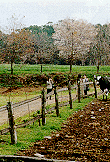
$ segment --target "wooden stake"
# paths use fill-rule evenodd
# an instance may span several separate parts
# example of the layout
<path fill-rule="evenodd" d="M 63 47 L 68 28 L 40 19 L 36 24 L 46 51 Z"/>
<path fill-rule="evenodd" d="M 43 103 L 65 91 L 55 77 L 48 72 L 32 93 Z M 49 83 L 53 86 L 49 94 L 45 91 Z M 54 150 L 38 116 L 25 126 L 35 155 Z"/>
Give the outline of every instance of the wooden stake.
<path fill-rule="evenodd" d="M 14 118 L 12 110 L 12 106 L 11 102 L 8 102 L 7 105 L 8 114 L 9 122 L 10 130 L 11 140 L 11 144 L 16 144 L 17 142 L 17 137 L 16 133 L 14 129 L 15 121 L 14 123 Z"/>
<path fill-rule="evenodd" d="M 95 98 L 97 98 L 97 90 L 95 80 L 95 78 L 93 82 L 95 93 Z"/>
<path fill-rule="evenodd" d="M 45 114 L 46 104 L 45 91 L 43 87 L 42 94 L 42 125 L 45 125 L 46 123 Z"/>
<path fill-rule="evenodd" d="M 38 120 L 39 126 L 41 126 L 40 119 L 40 111 L 38 111 L 39 119 Z"/>
<path fill-rule="evenodd" d="M 58 99 L 58 95 L 56 89 L 56 85 L 54 91 L 55 96 L 55 100 L 56 106 L 55 106 L 57 118 L 59 115 L 59 110 Z"/>

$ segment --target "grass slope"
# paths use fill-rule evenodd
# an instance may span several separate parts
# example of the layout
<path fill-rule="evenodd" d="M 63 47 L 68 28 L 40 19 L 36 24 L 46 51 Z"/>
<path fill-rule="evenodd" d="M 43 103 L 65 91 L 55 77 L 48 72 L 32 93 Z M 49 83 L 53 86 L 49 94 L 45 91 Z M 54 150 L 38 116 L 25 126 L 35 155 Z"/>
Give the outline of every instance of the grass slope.
<path fill-rule="evenodd" d="M 54 110 L 52 114 L 47 114 L 46 119 L 46 124 L 47 125 L 38 127 L 38 123 L 37 120 L 33 126 L 33 124 L 28 126 L 24 128 L 21 128 L 17 129 L 17 135 L 18 143 L 14 145 L 11 145 L 10 142 L 10 134 L 2 135 L 0 138 L 0 155 L 7 155 L 11 154 L 12 155 L 17 154 L 18 151 L 24 149 L 28 148 L 29 146 L 33 144 L 33 142 L 38 141 L 36 140 L 41 140 L 45 137 L 44 136 L 50 135 L 52 132 L 53 131 L 60 130 L 61 128 L 61 124 L 72 114 L 79 109 L 83 109 L 84 106 L 88 103 L 93 100 L 92 96 L 81 101 L 81 103 L 78 103 L 77 101 L 73 103 L 73 109 L 70 109 L 69 105 L 64 107 L 60 108 L 60 116 L 58 117 L 56 117 L 56 114 Z"/>

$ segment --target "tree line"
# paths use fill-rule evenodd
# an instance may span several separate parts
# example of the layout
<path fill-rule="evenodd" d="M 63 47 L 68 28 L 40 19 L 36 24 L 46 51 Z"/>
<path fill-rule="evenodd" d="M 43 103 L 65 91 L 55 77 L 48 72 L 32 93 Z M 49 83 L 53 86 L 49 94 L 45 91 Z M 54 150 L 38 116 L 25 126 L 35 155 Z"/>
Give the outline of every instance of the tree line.
<path fill-rule="evenodd" d="M 11 16 L 11 26 L 8 30 L 8 33 L 4 33 L 3 31 L 0 31 L 0 63 L 11 63 L 11 73 L 13 73 L 13 63 L 18 63 L 41 64 L 70 64 L 70 69 L 73 64 L 82 65 L 96 65 L 99 69 L 99 65 L 109 65 L 110 61 L 110 49 L 109 51 L 110 43 L 110 23 L 103 25 L 100 24 L 94 25 L 83 20 L 64 19 L 60 21 L 56 24 L 49 22 L 43 26 L 38 26 L 36 25 L 25 28 L 21 24 L 15 16 Z"/>

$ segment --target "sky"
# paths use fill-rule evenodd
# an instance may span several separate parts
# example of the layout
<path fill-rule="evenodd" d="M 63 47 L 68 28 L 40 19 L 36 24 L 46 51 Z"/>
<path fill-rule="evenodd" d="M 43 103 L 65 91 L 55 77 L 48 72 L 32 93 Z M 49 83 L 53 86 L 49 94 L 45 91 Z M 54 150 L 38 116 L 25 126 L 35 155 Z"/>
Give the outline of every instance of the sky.
<path fill-rule="evenodd" d="M 25 27 L 28 27 L 32 25 L 37 25 L 39 26 L 47 24 L 49 22 L 57 23 L 60 19 L 61 20 L 68 18 L 75 19 L 80 19 L 87 20 L 89 24 L 90 23 L 95 24 L 99 24 L 99 23 L 103 25 L 103 24 L 110 23 L 110 0 L 0 0 L 0 29 L 2 29 L 9 25 L 9 19 L 14 15 L 18 18 L 19 18 L 22 24 L 24 24 Z M 22 17 L 26 16 L 25 17 L 25 18 Z"/>

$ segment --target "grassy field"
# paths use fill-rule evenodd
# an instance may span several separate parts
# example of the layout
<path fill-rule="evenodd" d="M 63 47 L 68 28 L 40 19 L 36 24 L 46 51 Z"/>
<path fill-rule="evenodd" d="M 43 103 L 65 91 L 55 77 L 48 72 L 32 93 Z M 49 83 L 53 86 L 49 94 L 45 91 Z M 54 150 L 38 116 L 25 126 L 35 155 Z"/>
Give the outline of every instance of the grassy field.
<path fill-rule="evenodd" d="M 2 135 L 0 138 L 1 139 L 0 146 L 0 155 L 8 155 L 8 154 L 12 155 L 17 154 L 18 151 L 24 149 L 28 148 L 29 146 L 33 144 L 33 142 L 37 141 L 38 140 L 42 140 L 44 137 L 45 136 L 49 135 L 54 131 L 60 130 L 61 128 L 61 124 L 72 114 L 79 109 L 81 109 L 91 101 L 93 100 L 92 96 L 81 101 L 81 103 L 78 103 L 76 100 L 73 105 L 73 109 L 70 109 L 69 105 L 64 107 L 61 107 L 60 110 L 60 116 L 58 117 L 56 117 L 56 114 L 54 110 L 52 114 L 47 114 L 46 119 L 46 124 L 47 125 L 38 127 L 38 123 L 37 120 L 33 126 L 33 124 L 25 127 L 26 128 L 21 128 L 17 129 L 17 137 L 18 141 L 17 144 L 13 145 L 9 144 L 11 143 L 10 138 L 10 134 Z"/>
<path fill-rule="evenodd" d="M 29 65 L 25 64 L 27 65 L 21 64 L 16 64 L 12 67 L 14 67 L 14 74 L 16 75 L 31 74 L 39 74 L 41 71 L 41 65 Z M 48 74 L 48 73 L 63 72 L 69 72 L 70 68 L 70 66 L 68 65 L 49 65 L 45 64 L 44 66 L 43 64 L 43 73 Z M 74 66 L 76 65 L 72 66 L 72 72 L 86 74 L 94 74 L 98 71 L 97 70 L 96 66 Z M 0 64 L 0 74 L 9 74 L 11 73 L 10 68 L 10 64 Z M 100 68 L 99 73 L 106 74 L 110 73 L 110 66 L 100 66 Z"/>
<path fill-rule="evenodd" d="M 0 92 L 0 102 L 0 106 L 6 105 L 9 100 L 9 96 L 11 99 L 11 100 L 13 103 L 18 102 L 34 97 L 42 92 L 41 91 L 42 88 L 39 90 L 35 88 L 33 90 L 29 91 L 32 88 L 28 87 L 30 88 L 26 90 L 27 89 L 22 88 L 20 92 L 19 88 L 18 91 L 2 94 L 4 93 Z M 32 65 L 16 64 L 12 67 L 14 67 L 14 74 L 18 75 L 33 74 L 40 74 L 40 71 L 41 65 Z M 43 65 L 43 73 L 45 74 L 50 73 L 61 72 L 65 73 L 69 72 L 70 65 Z M 88 75 L 88 77 L 93 78 L 93 74 L 96 74 L 97 70 L 96 66 L 73 66 L 72 68 L 72 72 L 77 73 L 75 74 L 80 73 Z M 0 74 L 10 74 L 10 65 L 8 64 L 0 64 Z M 110 66 L 100 66 L 100 70 L 99 73 L 104 74 L 109 74 L 110 76 Z M 0 90 L 1 92 L 1 88 Z"/>
<path fill-rule="evenodd" d="M 81 109 L 88 103 L 94 99 L 95 98 L 90 97 L 80 101 L 82 102 L 80 103 L 79 104 L 76 100 L 73 105 L 73 109 L 70 109 L 69 106 L 64 107 L 60 108 L 60 116 L 58 117 L 56 117 L 55 110 L 52 114 L 48 114 L 46 118 L 46 125 L 44 126 L 39 127 L 38 124 L 37 120 L 34 125 L 30 125 L 24 128 L 17 129 L 17 133 L 18 141 L 16 145 L 11 145 L 10 142 L 10 135 L 9 133 L 5 135 L 0 136 L 0 155 L 5 155 L 10 154 L 14 155 L 15 154 L 20 150 L 28 148 L 31 144 L 32 145 L 34 141 L 41 140 L 45 137 L 44 136 L 50 135 L 52 131 L 60 130 L 62 122 L 63 122 L 75 111 L 79 109 Z M 40 65 L 14 65 L 14 74 L 16 75 L 35 74 L 40 74 Z M 69 65 L 43 65 L 43 73 L 48 74 L 48 73 L 63 72 L 69 72 Z M 96 74 L 97 70 L 98 69 L 94 66 L 73 66 L 72 72 L 77 73 L 86 74 L 91 75 Z M 19 91 L 15 93 L 11 93 L 12 100 L 15 102 L 17 102 L 21 100 L 25 100 L 26 99 L 26 95 L 25 91 L 21 93 L 19 93 Z M 9 65 L 4 64 L 0 65 L 0 75 L 3 74 L 10 74 L 10 65 Z M 110 66 L 101 66 L 99 72 L 99 73 L 103 74 L 107 74 L 110 75 Z M 36 92 L 36 89 L 34 92 L 34 90 L 30 92 L 29 91 L 27 98 L 31 98 L 35 96 L 40 94 L 41 92 L 40 90 Z M 0 98 L 1 103 L 5 102 L 7 102 L 7 101 L 9 97 L 9 93 L 7 97 L 7 95 L 1 95 Z M 24 118 L 20 120 L 22 121 L 25 117 L 22 117 Z"/>
<path fill-rule="evenodd" d="M 6 105 L 9 100 L 14 103 L 15 103 L 29 99 L 30 99 L 37 96 L 41 94 L 41 92 L 40 88 L 35 88 L 29 87 L 31 88 L 24 88 L 18 89 L 13 92 L 9 93 L 3 93 L 5 94 L 0 93 L 0 101 L 3 101 L 1 102 L 0 102 L 0 106 Z"/>

